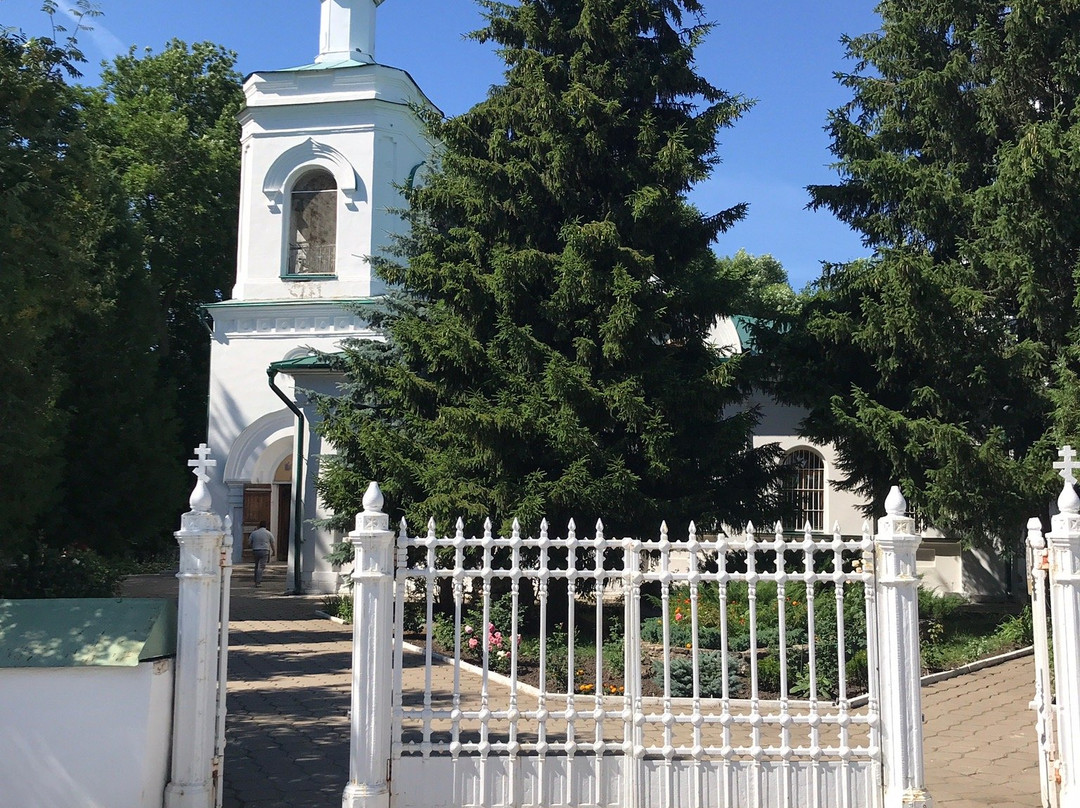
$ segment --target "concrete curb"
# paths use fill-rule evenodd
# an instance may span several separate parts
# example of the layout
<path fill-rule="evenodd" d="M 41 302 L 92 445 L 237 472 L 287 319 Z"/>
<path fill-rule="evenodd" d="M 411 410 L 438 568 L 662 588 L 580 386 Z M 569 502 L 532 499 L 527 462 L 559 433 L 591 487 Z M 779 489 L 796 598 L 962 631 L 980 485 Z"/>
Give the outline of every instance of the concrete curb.
<path fill-rule="evenodd" d="M 1033 655 L 1034 651 L 1033 645 L 1018 649 L 995 656 L 972 662 L 955 669 L 933 673 L 921 677 L 920 683 L 923 687 L 987 668 L 996 666 L 1026 656 Z"/>

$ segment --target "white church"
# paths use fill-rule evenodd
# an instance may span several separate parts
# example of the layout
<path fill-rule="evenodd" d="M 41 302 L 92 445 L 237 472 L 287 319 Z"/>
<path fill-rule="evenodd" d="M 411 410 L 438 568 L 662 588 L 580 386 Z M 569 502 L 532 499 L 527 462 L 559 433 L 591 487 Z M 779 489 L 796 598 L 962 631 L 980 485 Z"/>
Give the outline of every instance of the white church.
<path fill-rule="evenodd" d="M 244 84 L 239 236 L 236 282 L 230 299 L 206 307 L 213 321 L 208 443 L 218 463 L 211 484 L 215 511 L 232 516 L 236 562 L 251 556 L 247 536 L 263 521 L 277 537 L 277 559 L 288 563 L 286 592 L 325 593 L 337 591 L 343 578 L 324 558 L 339 536 L 312 523 L 327 513 L 315 490 L 320 456 L 332 451 L 313 429 L 314 413 L 302 391 L 334 392 L 340 379 L 315 360 L 314 351 L 333 353 L 345 339 L 376 335 L 356 312 L 385 292 L 367 257 L 382 254 L 405 225 L 393 211 L 404 204 L 398 189 L 412 180 L 432 152 L 413 109 L 433 106 L 407 72 L 375 62 L 376 10 L 383 0 L 321 0 L 320 48 L 312 64 L 252 74 Z M 763 419 L 754 443 L 778 442 L 800 471 L 793 494 L 814 529 L 859 533 L 861 500 L 829 486 L 836 472 L 832 448 L 809 444 L 795 436 L 800 412 L 762 400 Z M 960 550 L 958 543 L 942 539 L 924 544 L 919 570 L 939 589 L 993 597 L 1006 593 L 1000 561 Z M 713 337 L 720 346 L 742 351 L 745 337 L 734 321 L 720 322 Z"/>

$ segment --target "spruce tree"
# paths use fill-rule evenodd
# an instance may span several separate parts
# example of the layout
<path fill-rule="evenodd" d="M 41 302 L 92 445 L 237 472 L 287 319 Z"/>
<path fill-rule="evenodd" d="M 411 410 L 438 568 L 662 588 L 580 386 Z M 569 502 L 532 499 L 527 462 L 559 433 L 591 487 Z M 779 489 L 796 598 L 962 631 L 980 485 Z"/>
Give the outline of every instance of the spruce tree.
<path fill-rule="evenodd" d="M 411 523 L 492 517 L 497 527 L 516 517 L 532 531 L 544 515 L 561 531 L 572 516 L 586 532 L 601 517 L 610 534 L 654 535 L 662 519 L 681 528 L 693 517 L 704 527 L 761 516 L 775 487 L 770 451 L 749 448 L 754 415 L 743 408 L 737 361 L 726 362 L 704 340 L 716 317 L 733 312 L 738 290 L 719 273 L 709 245 L 745 213 L 743 204 L 707 216 L 689 204 L 685 194 L 717 165 L 717 133 L 747 109 L 747 100 L 716 88 L 695 70 L 694 49 L 708 30 L 698 0 L 524 0 L 516 5 L 483 0 L 487 25 L 472 38 L 496 44 L 507 66 L 503 82 L 464 115 L 447 119 L 428 114 L 426 122 L 437 153 L 425 180 L 407 191 L 409 230 L 394 261 L 379 261 L 380 274 L 398 290 L 373 319 L 387 335 L 387 346 L 353 345 L 345 360 L 351 384 L 348 396 L 321 400 L 323 429 L 339 454 L 325 463 L 321 491 L 339 514 L 355 513 L 367 479 L 376 479 Z"/>
<path fill-rule="evenodd" d="M 810 187 L 814 207 L 826 209 L 861 233 L 872 254 L 868 259 L 828 268 L 795 321 L 761 338 L 774 363 L 779 395 L 810 408 L 806 434 L 838 445 L 847 486 L 867 495 L 879 509 L 890 483 L 899 482 L 926 520 L 949 533 L 978 543 L 998 538 L 1017 543 L 1027 517 L 1042 512 L 1059 483 L 1052 475 L 1053 444 L 1080 436 L 1067 406 L 1071 380 L 1076 378 L 1076 284 L 1080 261 L 1080 13 L 1079 3 L 1042 0 L 1017 4 L 982 0 L 886 0 L 879 5 L 882 30 L 845 41 L 855 69 L 839 78 L 854 94 L 849 105 L 833 111 L 828 122 L 841 179 L 834 185 Z"/>

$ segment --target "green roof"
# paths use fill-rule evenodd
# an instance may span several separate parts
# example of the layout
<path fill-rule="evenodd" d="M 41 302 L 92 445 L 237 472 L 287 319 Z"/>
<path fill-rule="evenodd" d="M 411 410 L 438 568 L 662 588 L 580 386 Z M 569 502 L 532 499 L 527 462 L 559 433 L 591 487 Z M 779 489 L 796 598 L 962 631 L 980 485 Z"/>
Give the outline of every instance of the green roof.
<path fill-rule="evenodd" d="M 260 72 L 294 72 L 307 71 L 328 70 L 341 68 L 364 67 L 370 67 L 375 65 L 371 62 L 361 62 L 350 59 L 344 59 L 339 61 L 331 62 L 314 63 L 272 71 L 257 71 Z"/>
<path fill-rule="evenodd" d="M 144 661 L 176 655 L 176 606 L 172 600 L 135 598 L 101 599 L 0 600 L 0 668 L 49 668 L 95 666 L 114 666 L 133 667 Z"/>
<path fill-rule="evenodd" d="M 752 337 L 751 330 L 752 325 L 758 323 L 758 318 L 751 317 L 743 315 L 733 315 L 731 319 L 741 344 L 741 350 L 748 353 L 754 353 L 754 341 Z"/>
<path fill-rule="evenodd" d="M 312 371 L 337 370 L 336 358 L 343 356 L 343 353 L 335 353 L 331 354 L 311 354 L 291 359 L 283 360 L 271 363 L 270 367 L 280 372 L 287 373 L 307 370 Z"/>

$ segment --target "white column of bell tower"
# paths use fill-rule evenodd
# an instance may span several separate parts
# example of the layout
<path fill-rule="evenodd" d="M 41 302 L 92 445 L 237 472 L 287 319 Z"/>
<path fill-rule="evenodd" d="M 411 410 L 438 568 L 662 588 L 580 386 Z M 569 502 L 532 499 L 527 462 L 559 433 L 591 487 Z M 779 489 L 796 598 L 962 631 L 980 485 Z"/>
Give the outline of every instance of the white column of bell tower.
<path fill-rule="evenodd" d="M 375 29 L 375 10 L 384 0 L 321 0 L 320 51 L 315 63 L 339 62 L 350 59 L 361 63 L 374 63 Z"/>

